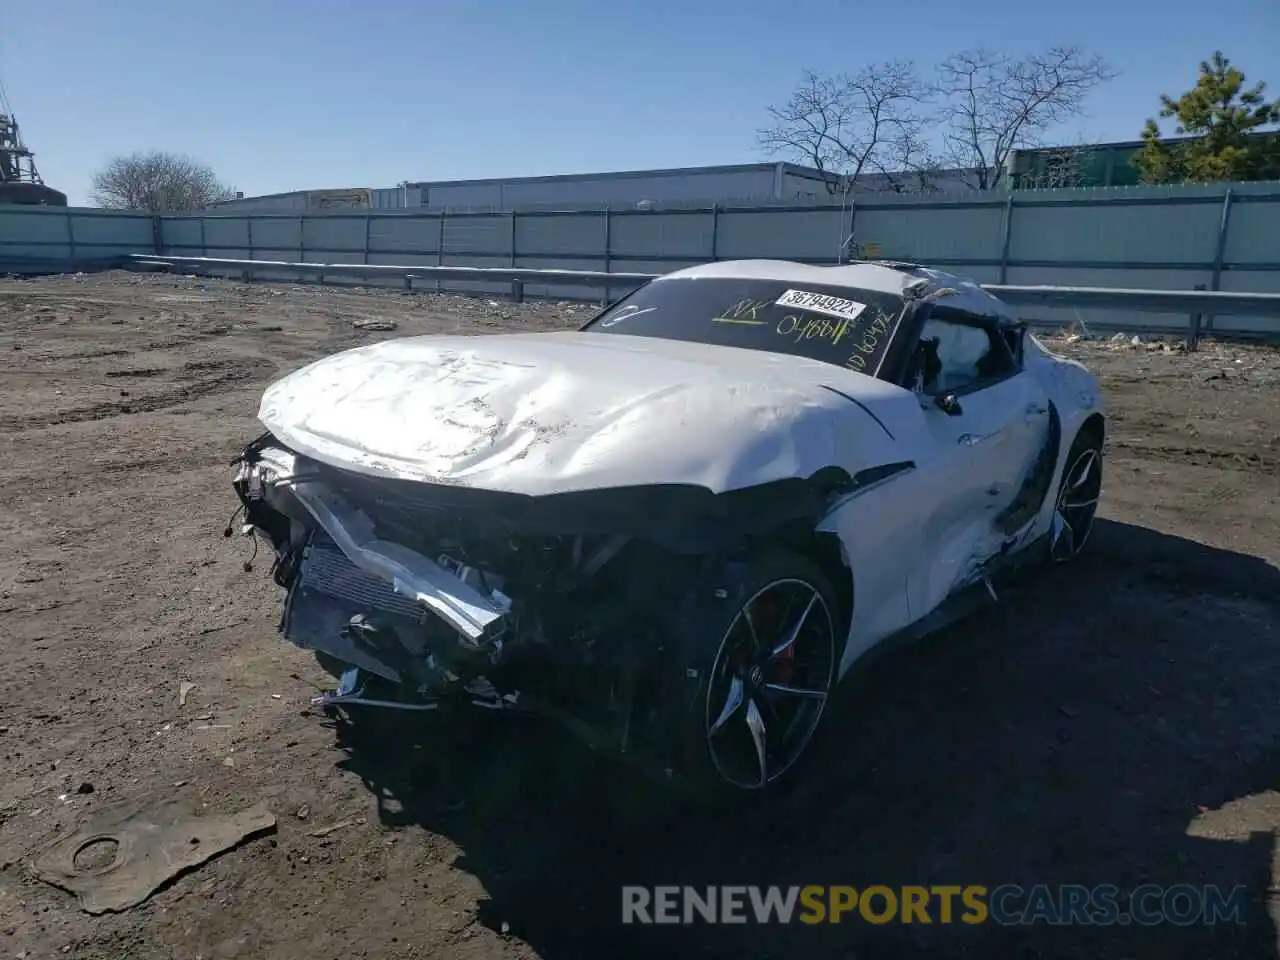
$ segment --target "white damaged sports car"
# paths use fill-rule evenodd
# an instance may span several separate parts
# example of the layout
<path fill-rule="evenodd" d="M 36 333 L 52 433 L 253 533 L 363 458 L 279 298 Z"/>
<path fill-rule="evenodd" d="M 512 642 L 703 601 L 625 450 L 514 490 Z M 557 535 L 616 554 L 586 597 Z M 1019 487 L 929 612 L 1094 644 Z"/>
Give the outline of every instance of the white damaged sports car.
<path fill-rule="evenodd" d="M 396 338 L 326 357 L 271 384 L 261 401 L 262 434 L 235 461 L 245 532 L 266 536 L 275 550 L 274 579 L 287 593 L 280 627 L 288 639 L 315 652 L 340 682 L 321 702 L 334 709 L 381 707 L 424 710 L 459 704 L 553 715 L 598 747 L 635 759 L 667 778 L 729 794 L 769 787 L 790 771 L 809 747 L 834 686 L 859 658 L 887 638 L 924 633 L 997 596 L 1001 579 L 1028 561 L 1070 561 L 1087 543 L 1101 486 L 1105 421 L 1097 381 L 1081 364 L 1050 354 L 1003 303 L 970 281 L 913 264 L 880 261 L 821 267 L 778 261 L 737 261 L 687 268 L 653 280 L 605 310 L 576 332 Z"/>

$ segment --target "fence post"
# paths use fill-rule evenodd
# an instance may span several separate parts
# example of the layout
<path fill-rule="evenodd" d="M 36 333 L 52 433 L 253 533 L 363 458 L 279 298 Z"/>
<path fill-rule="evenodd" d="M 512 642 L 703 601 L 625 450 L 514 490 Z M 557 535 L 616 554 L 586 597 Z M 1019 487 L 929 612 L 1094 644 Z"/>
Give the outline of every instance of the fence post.
<path fill-rule="evenodd" d="M 253 221 L 252 216 L 245 216 L 248 250 L 248 259 L 251 261 L 255 259 L 254 252 L 253 229 Z M 242 278 L 244 282 L 248 282 L 252 275 L 250 269 L 245 269 L 242 274 Z"/>
<path fill-rule="evenodd" d="M 208 252 L 205 228 L 205 216 L 202 214 L 199 218 L 201 257 L 208 257 Z"/>
<path fill-rule="evenodd" d="M 158 214 L 151 217 L 153 253 L 158 256 L 163 255 L 165 248 L 163 240 L 163 224 L 162 219 Z"/>
<path fill-rule="evenodd" d="M 301 263 L 305 261 L 304 218 L 300 215 L 297 220 L 299 261 Z"/>
<path fill-rule="evenodd" d="M 1216 244 L 1211 290 L 1219 292 L 1232 207 L 1233 191 L 1229 186 L 1224 195 L 1219 228 Z M 1205 320 L 1205 329 L 1212 330 L 1214 326 L 1214 315 L 1210 314 Z"/>
<path fill-rule="evenodd" d="M 365 216 L 365 225 L 363 251 L 363 261 L 366 265 L 370 263 L 371 228 L 372 214 L 367 212 Z"/>
<path fill-rule="evenodd" d="M 1202 329 L 1202 318 L 1201 314 L 1197 312 L 1190 316 L 1189 325 L 1189 331 L 1187 341 L 1187 348 L 1188 352 L 1195 352 L 1198 348 L 1198 342 L 1200 338 Z M 1196 284 L 1193 289 L 1197 291 L 1203 291 L 1207 288 L 1205 284 Z"/>
<path fill-rule="evenodd" d="M 515 209 L 509 211 L 509 266 L 514 269 L 516 264 L 516 235 L 517 227 Z M 516 303 L 523 302 L 523 284 L 515 279 L 512 283 L 511 296 Z"/>
<path fill-rule="evenodd" d="M 445 228 L 446 211 L 442 208 L 439 215 L 438 228 L 437 266 L 443 266 L 443 257 L 445 238 L 446 233 Z M 436 294 L 442 293 L 442 279 L 438 276 L 436 282 Z"/>
<path fill-rule="evenodd" d="M 1005 203 L 1002 233 L 1002 242 L 1001 261 L 999 271 L 999 283 L 1004 285 L 1007 281 L 1007 274 L 1009 255 L 1011 244 L 1011 234 L 1014 197 L 1012 189 Z"/>
<path fill-rule="evenodd" d="M 719 260 L 718 247 L 719 210 L 718 203 L 713 203 L 712 209 L 711 240 L 711 249 L 710 258 L 713 262 Z"/>
<path fill-rule="evenodd" d="M 76 251 L 73 224 L 73 217 L 69 207 L 65 215 L 69 254 L 69 260 L 74 264 L 76 260 Z"/>
<path fill-rule="evenodd" d="M 849 231 L 846 243 L 850 243 L 853 253 L 853 259 L 862 260 L 860 244 L 856 241 L 856 226 L 857 196 L 853 190 L 853 181 L 849 180 L 846 192 L 849 199 Z M 842 258 L 844 249 L 842 246 L 841 253 Z"/>
<path fill-rule="evenodd" d="M 603 213 L 604 272 L 611 273 L 611 213 L 610 204 L 606 202 Z M 610 293 L 610 286 L 606 284 L 603 291 L 602 306 L 607 306 L 611 300 Z"/>

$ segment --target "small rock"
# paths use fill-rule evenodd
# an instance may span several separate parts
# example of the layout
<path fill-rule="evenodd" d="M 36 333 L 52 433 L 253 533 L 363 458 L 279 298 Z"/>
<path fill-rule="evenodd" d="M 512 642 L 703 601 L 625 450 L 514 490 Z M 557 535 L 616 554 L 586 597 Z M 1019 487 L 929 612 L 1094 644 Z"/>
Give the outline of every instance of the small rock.
<path fill-rule="evenodd" d="M 310 814 L 309 806 L 304 804 L 297 809 L 295 816 L 300 820 L 306 820 Z"/>
<path fill-rule="evenodd" d="M 76 793 L 82 795 L 94 794 L 95 790 L 94 785 L 90 782 L 82 782 L 78 787 Z"/>
<path fill-rule="evenodd" d="M 222 762 L 223 765 L 229 767 L 234 767 L 235 765 L 234 758 L 227 756 Z"/>
<path fill-rule="evenodd" d="M 502 934 L 505 935 L 510 932 L 510 924 L 506 921 L 502 921 L 500 929 Z"/>

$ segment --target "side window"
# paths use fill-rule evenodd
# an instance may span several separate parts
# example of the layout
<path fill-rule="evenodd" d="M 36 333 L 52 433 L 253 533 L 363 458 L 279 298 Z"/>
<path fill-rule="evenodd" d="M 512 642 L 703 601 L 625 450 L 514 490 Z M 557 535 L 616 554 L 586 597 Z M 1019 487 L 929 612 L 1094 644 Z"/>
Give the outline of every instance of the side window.
<path fill-rule="evenodd" d="M 925 322 L 909 374 L 909 386 L 919 392 L 934 394 L 971 389 L 1010 376 L 1016 369 L 1016 363 L 1006 340 L 976 318 L 963 323 L 960 315 L 950 318 L 939 311 Z"/>

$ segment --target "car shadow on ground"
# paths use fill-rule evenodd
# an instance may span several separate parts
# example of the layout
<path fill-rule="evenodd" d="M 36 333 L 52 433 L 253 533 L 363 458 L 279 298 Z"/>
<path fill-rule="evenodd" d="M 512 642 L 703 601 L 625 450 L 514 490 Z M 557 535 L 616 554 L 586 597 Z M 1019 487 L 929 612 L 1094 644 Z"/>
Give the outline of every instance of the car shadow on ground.
<path fill-rule="evenodd" d="M 841 687 L 804 775 L 787 795 L 747 810 L 715 815 L 682 809 L 652 784 L 578 748 L 554 730 L 485 717 L 445 729 L 396 713 L 339 723 L 344 762 L 379 798 L 387 826 L 417 824 L 451 838 L 464 852 L 456 865 L 476 876 L 489 894 L 478 919 L 527 942 L 544 958 L 650 955 L 893 956 L 925 952 L 978 957 L 1277 957 L 1275 928 L 1268 910 L 1275 833 L 1265 796 L 1280 776 L 1280 713 L 1274 705 L 1280 670 L 1280 571 L 1258 559 L 1121 523 L 1099 521 L 1086 560 L 1050 572 L 963 624 L 857 669 Z M 1247 889 L 1238 923 L 1072 926 L 941 923 L 935 906 L 932 923 L 869 923 L 855 913 L 839 924 L 622 926 L 622 886 L 633 885 L 1002 885 L 1112 884 L 1124 894 L 1144 884 Z"/>

